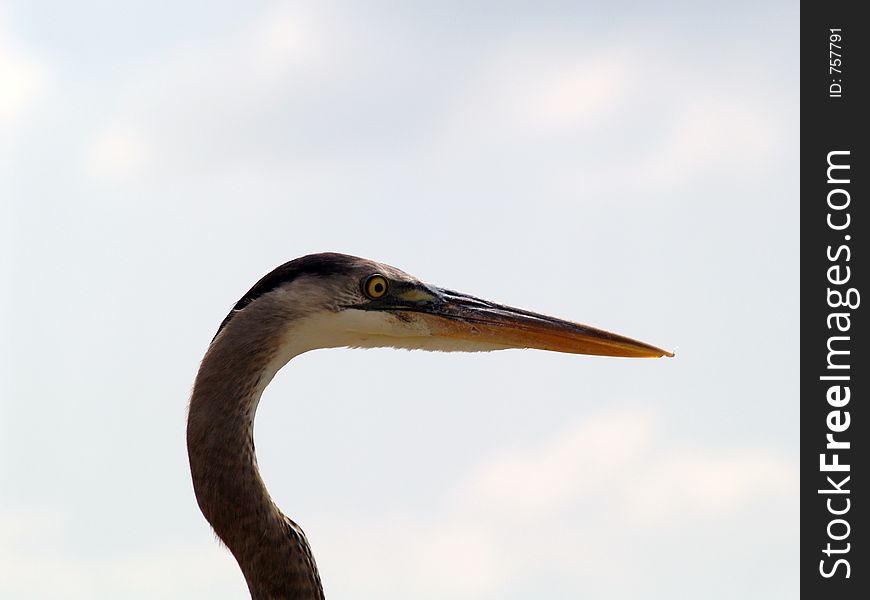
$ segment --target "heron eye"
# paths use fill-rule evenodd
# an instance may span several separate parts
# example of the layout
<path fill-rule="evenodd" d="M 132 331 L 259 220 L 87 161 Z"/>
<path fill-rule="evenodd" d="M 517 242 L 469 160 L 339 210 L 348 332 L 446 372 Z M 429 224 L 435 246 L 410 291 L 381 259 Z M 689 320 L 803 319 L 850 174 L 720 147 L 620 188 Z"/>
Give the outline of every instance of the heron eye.
<path fill-rule="evenodd" d="M 382 275 L 371 275 L 365 282 L 363 288 L 365 295 L 372 299 L 377 299 L 382 297 L 388 292 L 388 282 Z"/>

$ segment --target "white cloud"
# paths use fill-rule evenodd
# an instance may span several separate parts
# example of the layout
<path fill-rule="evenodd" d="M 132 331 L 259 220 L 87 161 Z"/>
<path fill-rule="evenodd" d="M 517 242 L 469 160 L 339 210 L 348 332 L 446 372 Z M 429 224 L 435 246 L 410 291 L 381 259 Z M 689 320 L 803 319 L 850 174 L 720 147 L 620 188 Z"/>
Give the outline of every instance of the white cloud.
<path fill-rule="evenodd" d="M 49 71 L 47 63 L 18 45 L 13 33 L 6 24 L 2 12 L 0 12 L 0 131 L 14 126 L 27 116 L 35 103 L 44 93 L 47 87 Z"/>
<path fill-rule="evenodd" d="M 633 496 L 626 498 L 626 505 L 638 522 L 647 523 L 667 522 L 687 514 L 714 517 L 749 506 L 756 498 L 787 494 L 796 490 L 796 473 L 794 467 L 783 459 L 763 450 L 739 450 L 728 452 L 713 452 L 701 454 L 675 452 L 663 456 L 637 473 Z"/>
<path fill-rule="evenodd" d="M 62 513 L 29 510 L 0 512 L 0 598 L 91 598 L 97 596 L 133 598 L 192 597 L 239 597 L 246 587 L 231 555 L 215 543 L 206 540 L 196 545 L 182 543 L 118 552 L 105 551 L 98 553 L 68 552 L 68 545 L 79 546 L 79 541 L 70 539 Z"/>
<path fill-rule="evenodd" d="M 543 446 L 484 460 L 452 495 L 451 504 L 432 520 L 384 517 L 363 524 L 338 522 L 318 529 L 316 545 L 327 581 L 341 591 L 356 590 L 360 598 L 377 597 L 464 598 L 497 596 L 521 582 L 553 572 L 579 586 L 605 582 L 617 556 L 636 551 L 665 577 L 674 564 L 661 562 L 673 538 L 697 537 L 700 545 L 729 532 L 735 521 L 752 524 L 754 511 L 766 506 L 790 506 L 797 487 L 796 465 L 765 449 L 693 449 L 671 442 L 647 410 L 606 413 L 578 425 Z M 653 548 L 623 547 L 637 537 L 657 540 Z M 781 535 L 792 523 L 766 523 L 769 535 Z M 781 510 L 784 519 L 793 513 Z"/>
<path fill-rule="evenodd" d="M 462 494 L 462 502 L 491 517 L 534 520 L 541 515 L 567 509 L 585 497 L 593 498 L 602 492 L 613 502 L 618 501 L 618 511 L 635 518 L 635 523 L 646 527 L 667 525 L 669 520 L 688 512 L 697 515 L 714 515 L 739 509 L 757 496 L 787 492 L 794 483 L 792 465 L 762 450 L 707 451 L 669 446 L 663 442 L 651 415 L 641 410 L 603 415 L 586 421 L 539 450 L 503 456 L 482 464 Z"/>
<path fill-rule="evenodd" d="M 659 146 L 655 147 L 642 170 L 644 180 L 668 185 L 681 180 L 690 180 L 708 175 L 711 170 L 728 169 L 730 177 L 741 178 L 748 172 L 753 174 L 766 167 L 777 148 L 777 140 L 781 137 L 779 117 L 769 112 L 769 107 L 762 102 L 732 95 L 721 97 L 697 97 L 688 100 L 675 119 L 675 123 Z"/>
<path fill-rule="evenodd" d="M 252 64 L 256 65 L 265 77 L 279 77 L 281 73 L 295 67 L 320 64 L 325 60 L 328 49 L 325 42 L 328 37 L 320 30 L 319 23 L 309 14 L 302 13 L 298 9 L 281 6 L 260 18 L 243 38 L 242 43 L 250 53 Z"/>
<path fill-rule="evenodd" d="M 665 188 L 718 174 L 737 178 L 763 170 L 784 146 L 783 116 L 776 113 L 775 99 L 728 84 L 684 86 L 706 68 L 711 57 L 673 57 L 668 46 L 643 46 L 625 38 L 579 42 L 561 37 L 504 38 L 483 51 L 471 51 L 463 64 L 451 64 L 449 87 L 410 58 L 384 51 L 381 30 L 361 27 L 352 20 L 338 19 L 325 8 L 278 6 L 264 11 L 234 34 L 181 46 L 151 66 L 134 73 L 114 115 L 109 115 L 97 139 L 88 141 L 84 163 L 90 176 L 119 172 L 130 178 L 206 169 L 223 174 L 259 172 L 258 178 L 282 173 L 295 184 L 310 173 L 333 173 L 337 148 L 353 157 L 345 168 L 355 168 L 365 155 L 362 171 L 386 177 L 401 163 L 420 161 L 423 174 L 443 162 L 472 168 L 474 177 L 504 151 L 523 157 L 541 192 L 582 189 L 587 202 L 616 196 L 623 187 L 640 203 L 651 186 Z M 129 130 L 147 133 L 148 142 L 142 150 L 143 136 L 131 140 Z M 437 49 L 417 49 L 424 60 Z M 729 71 L 719 64 L 713 71 Z"/>
<path fill-rule="evenodd" d="M 612 48 L 600 47 L 593 50 L 580 46 L 568 46 L 539 41 L 507 44 L 479 65 L 477 74 L 466 88 L 453 102 L 453 112 L 446 124 L 450 136 L 469 131 L 477 132 L 487 139 L 521 136 L 563 136 L 607 120 L 617 114 L 626 90 L 630 88 L 633 66 L 628 53 Z"/>
<path fill-rule="evenodd" d="M 309 97 L 330 70 L 331 48 L 342 41 L 338 31 L 331 31 L 333 38 L 323 32 L 319 14 L 313 9 L 290 8 L 280 5 L 262 13 L 232 34 L 215 39 L 199 40 L 177 47 L 158 61 L 133 72 L 126 86 L 121 86 L 116 111 L 107 115 L 98 132 L 84 143 L 81 163 L 86 175 L 100 180 L 107 178 L 145 178 L 155 171 L 163 175 L 205 164 L 214 169 L 225 154 L 244 157 L 258 141 L 268 145 L 277 124 L 289 118 L 304 121 L 303 114 L 291 103 Z"/>
<path fill-rule="evenodd" d="M 98 180 L 121 180 L 133 178 L 144 173 L 150 162 L 152 154 L 150 145 L 142 131 L 128 125 L 115 125 L 104 130 L 91 139 L 85 154 L 85 169 L 90 176 Z"/>
<path fill-rule="evenodd" d="M 629 71 L 627 62 L 612 56 L 605 56 L 581 65 L 566 66 L 562 70 L 550 74 L 548 78 L 540 82 L 531 98 L 530 107 L 531 118 L 545 129 L 555 131 L 567 126 L 591 123 L 608 112 L 618 100 L 628 81 Z"/>
<path fill-rule="evenodd" d="M 474 508 L 475 512 L 506 518 L 534 519 L 548 513 L 568 507 L 586 490 L 603 489 L 615 477 L 626 470 L 649 443 L 652 433 L 652 424 L 648 416 L 640 413 L 602 415 L 587 421 L 540 449 L 503 455 L 487 461 L 479 466 L 461 494 L 461 501 Z"/>

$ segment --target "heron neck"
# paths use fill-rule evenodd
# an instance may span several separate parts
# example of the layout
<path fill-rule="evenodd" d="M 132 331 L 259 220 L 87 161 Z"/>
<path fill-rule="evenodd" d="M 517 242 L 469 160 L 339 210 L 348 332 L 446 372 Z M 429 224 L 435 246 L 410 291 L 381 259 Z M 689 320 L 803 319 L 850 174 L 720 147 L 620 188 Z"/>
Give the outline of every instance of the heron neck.
<path fill-rule="evenodd" d="M 188 453 L 195 494 L 204 516 L 238 561 L 254 600 L 323 600 L 323 594 L 318 573 L 307 541 L 301 529 L 281 513 L 270 497 L 259 473 L 253 442 L 253 423 L 260 396 L 277 371 L 292 357 L 281 345 L 282 333 L 276 320 L 260 319 L 254 328 L 242 323 L 231 323 L 212 344 L 201 363 L 190 402 L 187 432 Z"/>

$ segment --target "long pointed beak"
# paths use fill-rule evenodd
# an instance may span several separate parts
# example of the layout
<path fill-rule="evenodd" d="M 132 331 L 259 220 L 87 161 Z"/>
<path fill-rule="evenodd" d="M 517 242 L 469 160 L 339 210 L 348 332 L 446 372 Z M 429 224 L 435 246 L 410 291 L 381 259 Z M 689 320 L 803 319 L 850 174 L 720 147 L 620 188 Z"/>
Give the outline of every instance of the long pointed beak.
<path fill-rule="evenodd" d="M 673 357 L 673 353 L 640 341 L 593 327 L 495 303 L 452 291 L 430 287 L 438 299 L 420 304 L 412 310 L 422 315 L 432 331 L 432 335 L 474 342 L 494 344 L 512 348 L 530 348 L 567 353 L 624 357 L 656 358 L 664 356 Z"/>

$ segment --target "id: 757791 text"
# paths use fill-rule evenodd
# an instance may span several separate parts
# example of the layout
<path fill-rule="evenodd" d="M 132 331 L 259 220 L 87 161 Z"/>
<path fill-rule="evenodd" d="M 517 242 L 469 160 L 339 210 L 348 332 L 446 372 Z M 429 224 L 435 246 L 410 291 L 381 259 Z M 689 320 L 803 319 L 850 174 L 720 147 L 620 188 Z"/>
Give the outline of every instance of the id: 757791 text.
<path fill-rule="evenodd" d="M 829 33 L 829 73 L 831 80 L 829 87 L 829 98 L 841 98 L 843 89 L 842 62 L 843 55 L 842 50 L 842 43 L 843 37 L 841 28 L 830 28 Z"/>

